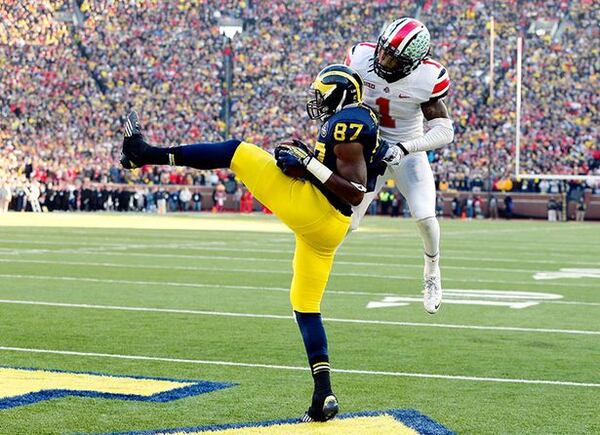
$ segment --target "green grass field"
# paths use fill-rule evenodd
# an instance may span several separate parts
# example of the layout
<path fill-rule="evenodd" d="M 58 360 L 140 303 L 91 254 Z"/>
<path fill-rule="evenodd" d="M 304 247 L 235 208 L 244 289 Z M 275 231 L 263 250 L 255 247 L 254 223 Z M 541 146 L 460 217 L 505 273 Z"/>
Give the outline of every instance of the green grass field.
<path fill-rule="evenodd" d="M 299 333 L 292 319 L 287 292 L 291 276 L 292 235 L 273 226 L 275 217 L 210 216 L 178 218 L 183 228 L 223 222 L 224 226 L 214 230 L 188 230 L 20 226 L 4 226 L 0 215 L 0 366 L 232 383 L 233 387 L 162 403 L 87 397 L 64 397 L 1 409 L 2 400 L 13 395 L 13 384 L 0 376 L 0 434 L 97 433 L 150 430 L 293 418 L 301 415 L 310 402 L 311 382 Z M 334 383 L 343 413 L 395 409 L 415 409 L 457 433 L 484 434 L 600 434 L 600 225 L 532 222 L 442 221 L 443 282 L 447 293 L 441 312 L 434 316 L 426 314 L 420 301 L 422 264 L 420 242 L 411 220 L 372 218 L 340 248 L 322 308 L 329 337 Z M 534 275 L 568 268 L 588 276 L 535 280 Z M 170 223 L 174 218 L 138 217 L 139 222 Z M 67 224 L 86 226 L 87 216 L 81 216 Z"/>

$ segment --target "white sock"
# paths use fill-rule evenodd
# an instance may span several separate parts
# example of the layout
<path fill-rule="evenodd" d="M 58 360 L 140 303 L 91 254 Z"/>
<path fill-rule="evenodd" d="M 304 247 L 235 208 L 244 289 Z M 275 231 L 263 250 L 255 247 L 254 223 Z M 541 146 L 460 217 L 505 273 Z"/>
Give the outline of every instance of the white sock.
<path fill-rule="evenodd" d="M 439 251 L 440 233 L 440 228 L 436 217 L 433 216 L 417 221 L 417 227 L 423 241 L 425 262 L 424 273 L 426 276 L 439 274 L 439 261 L 440 255 Z"/>

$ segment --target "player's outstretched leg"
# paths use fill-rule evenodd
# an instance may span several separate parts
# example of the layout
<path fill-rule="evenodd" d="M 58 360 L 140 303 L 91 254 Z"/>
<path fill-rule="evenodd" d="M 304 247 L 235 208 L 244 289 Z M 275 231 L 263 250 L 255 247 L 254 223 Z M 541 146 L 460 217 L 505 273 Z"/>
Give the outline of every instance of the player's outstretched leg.
<path fill-rule="evenodd" d="M 441 305 L 442 297 L 441 274 L 439 266 L 439 241 L 440 235 L 439 224 L 436 217 L 429 217 L 416 222 L 423 241 L 425 250 L 424 255 L 424 306 L 426 311 L 431 314 L 435 314 Z"/>
<path fill-rule="evenodd" d="M 144 140 L 136 111 L 132 111 L 127 115 L 124 126 L 124 136 L 122 153 L 121 158 L 121 164 L 126 169 L 132 169 L 141 166 L 142 157 L 149 145 Z"/>
<path fill-rule="evenodd" d="M 399 165 L 388 168 L 394 175 L 399 190 L 407 200 L 412 214 L 417 220 L 417 227 L 423 243 L 424 251 L 424 268 L 423 281 L 424 303 L 425 310 L 431 314 L 436 313 L 441 305 L 442 295 L 441 276 L 439 264 L 440 254 L 440 228 L 435 213 L 435 204 L 436 194 L 433 174 L 425 153 L 421 152 L 406 156 Z"/>
<path fill-rule="evenodd" d="M 124 125 L 124 134 L 121 163 L 125 169 L 137 168 L 148 164 L 157 165 L 187 166 L 199 169 L 207 169 L 230 168 L 233 156 L 241 141 L 233 139 L 228 141 L 215 143 L 203 143 L 164 148 L 150 145 L 144 139 L 137 114 L 134 110 L 128 114 Z"/>

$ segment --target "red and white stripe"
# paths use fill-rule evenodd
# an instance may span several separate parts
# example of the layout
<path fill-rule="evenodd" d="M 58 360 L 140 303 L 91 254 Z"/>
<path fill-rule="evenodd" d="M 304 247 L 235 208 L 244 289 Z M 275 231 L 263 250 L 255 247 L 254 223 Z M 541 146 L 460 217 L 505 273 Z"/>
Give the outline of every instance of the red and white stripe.
<path fill-rule="evenodd" d="M 346 56 L 344 60 L 344 64 L 347 66 L 350 66 L 352 62 L 352 57 L 357 47 L 368 47 L 373 49 L 377 48 L 375 43 L 367 42 L 362 42 L 347 49 Z"/>
<path fill-rule="evenodd" d="M 401 53 L 414 36 L 423 29 L 423 24 L 414 19 L 406 19 L 405 21 L 401 21 L 395 28 L 390 26 L 388 35 L 384 35 L 390 46 L 396 49 L 398 53 Z"/>
<path fill-rule="evenodd" d="M 344 65 L 349 66 L 350 66 L 351 62 L 352 54 L 353 54 L 354 46 L 350 47 L 349 47 L 346 53 L 346 56 L 344 60 Z"/>
<path fill-rule="evenodd" d="M 450 81 L 449 76 L 446 69 L 438 78 L 435 83 L 432 91 L 431 98 L 434 98 L 442 96 L 447 93 L 450 87 Z"/>
<path fill-rule="evenodd" d="M 431 59 L 425 59 L 421 62 L 424 64 L 428 64 L 436 66 L 437 68 L 441 70 L 443 68 L 442 64 L 439 63 Z"/>

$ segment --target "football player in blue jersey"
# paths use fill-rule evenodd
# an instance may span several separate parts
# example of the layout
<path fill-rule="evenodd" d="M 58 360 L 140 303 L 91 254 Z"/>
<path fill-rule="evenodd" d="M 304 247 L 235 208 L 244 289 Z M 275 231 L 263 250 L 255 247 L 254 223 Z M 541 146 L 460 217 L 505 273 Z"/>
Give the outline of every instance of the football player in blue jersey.
<path fill-rule="evenodd" d="M 310 87 L 315 97 L 306 105 L 309 117 L 323 122 L 318 139 L 313 149 L 297 139 L 285 142 L 275 148 L 275 157 L 255 145 L 235 139 L 219 143 L 201 143 L 168 148 L 151 146 L 144 140 L 136 113 L 130 113 L 126 119 L 121 163 L 127 170 L 149 164 L 187 166 L 200 169 L 231 168 L 257 199 L 272 211 L 294 232 L 296 241 L 290 299 L 303 340 L 314 382 L 314 392 L 311 404 L 302 421 L 327 421 L 337 414 L 339 407 L 330 382 L 330 369 L 327 340 L 320 312 L 320 303 L 330 274 L 335 252 L 346 236 L 351 220 L 351 207 L 360 203 L 365 193 L 374 186 L 376 176 L 386 167 L 380 161 L 385 151 L 385 145 L 380 145 L 377 118 L 371 110 L 362 104 L 363 84 L 359 75 L 349 67 L 342 65 L 331 65 L 320 72 Z"/>

